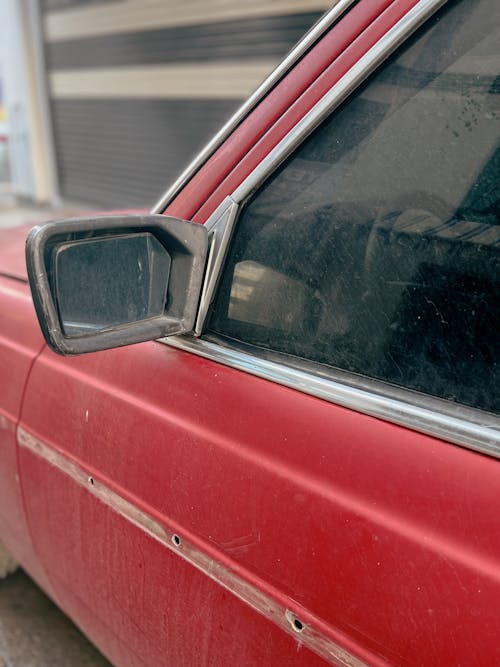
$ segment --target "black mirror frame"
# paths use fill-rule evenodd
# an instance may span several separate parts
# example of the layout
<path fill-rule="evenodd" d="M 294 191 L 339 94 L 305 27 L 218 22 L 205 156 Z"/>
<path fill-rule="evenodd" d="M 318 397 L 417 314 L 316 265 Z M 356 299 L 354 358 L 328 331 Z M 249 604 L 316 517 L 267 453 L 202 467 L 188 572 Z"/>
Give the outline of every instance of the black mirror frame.
<path fill-rule="evenodd" d="M 74 355 L 112 348 L 192 331 L 196 317 L 206 262 L 208 243 L 208 233 L 202 225 L 162 215 L 124 215 L 89 218 L 78 218 L 47 223 L 34 227 L 26 239 L 26 259 L 30 286 L 37 315 L 45 340 L 51 349 L 62 355 Z M 64 335 L 53 295 L 50 272 L 50 257 L 57 244 L 97 237 L 139 233 L 146 231 L 152 233 L 162 244 L 171 256 L 172 261 L 168 292 L 168 311 L 159 316 L 137 322 L 124 324 L 107 330 L 71 337 Z"/>

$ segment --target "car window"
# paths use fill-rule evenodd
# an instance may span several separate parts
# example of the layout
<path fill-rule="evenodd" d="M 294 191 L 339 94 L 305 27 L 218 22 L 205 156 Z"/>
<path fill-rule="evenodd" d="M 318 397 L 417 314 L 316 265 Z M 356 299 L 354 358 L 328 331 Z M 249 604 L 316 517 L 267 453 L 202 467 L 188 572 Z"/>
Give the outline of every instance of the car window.
<path fill-rule="evenodd" d="M 298 358 L 493 412 L 500 412 L 499 379 L 500 337 L 499 260 L 500 256 L 499 191 L 500 167 L 499 140 L 499 90 L 500 6 L 496 0 L 464 0 L 450 3 L 352 97 L 328 118 L 245 204 L 239 218 L 208 329 L 219 336 L 279 353 L 282 360 Z"/>

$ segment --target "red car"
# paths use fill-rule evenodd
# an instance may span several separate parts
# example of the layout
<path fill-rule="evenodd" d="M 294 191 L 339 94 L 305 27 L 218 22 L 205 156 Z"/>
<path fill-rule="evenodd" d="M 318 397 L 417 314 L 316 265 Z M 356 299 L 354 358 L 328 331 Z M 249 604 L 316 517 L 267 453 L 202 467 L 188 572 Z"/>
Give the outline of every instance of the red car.
<path fill-rule="evenodd" d="M 500 665 L 500 392 L 499 56 L 500 4 L 493 0 L 339 0 L 156 205 L 152 214 L 64 221 L 34 228 L 27 241 L 28 272 L 42 337 L 27 282 L 21 234 L 2 233 L 0 285 L 0 537 L 10 552 L 115 665 L 123 666 L 198 665 L 418 665 Z"/>

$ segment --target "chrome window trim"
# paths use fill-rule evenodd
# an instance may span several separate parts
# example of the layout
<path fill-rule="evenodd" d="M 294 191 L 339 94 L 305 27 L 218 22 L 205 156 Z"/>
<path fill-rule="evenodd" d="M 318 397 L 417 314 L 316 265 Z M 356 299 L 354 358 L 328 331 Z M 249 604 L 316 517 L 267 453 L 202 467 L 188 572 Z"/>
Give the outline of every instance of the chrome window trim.
<path fill-rule="evenodd" d="M 173 347 L 205 358 L 344 407 L 492 456 L 500 459 L 500 418 L 488 413 L 430 396 L 422 395 L 416 401 L 414 392 L 405 388 L 391 387 L 381 381 L 370 380 L 371 384 L 380 388 L 380 393 L 338 381 L 263 358 L 207 340 L 185 336 L 173 336 L 160 341 Z"/>
<path fill-rule="evenodd" d="M 200 305 L 195 330 L 197 337 L 202 334 L 211 301 L 214 295 L 232 231 L 237 222 L 238 207 L 305 139 L 322 121 L 344 101 L 396 48 L 448 0 L 421 0 L 381 38 L 312 108 L 269 153 L 237 188 L 232 194 L 225 198 L 208 219 L 205 225 L 212 237 L 208 264 L 202 288 Z M 224 237 L 224 241 L 213 243 L 217 236 Z"/>
<path fill-rule="evenodd" d="M 236 220 L 239 206 L 228 196 L 215 211 L 205 225 L 208 232 L 209 251 L 194 331 L 196 337 L 201 335 L 218 282 Z"/>
<path fill-rule="evenodd" d="M 296 368 L 211 341 L 183 335 L 160 340 L 171 346 L 330 402 L 500 459 L 500 417 L 438 398 L 424 395 L 402 387 L 394 387 L 376 379 L 358 380 L 353 376 L 352 383 L 324 377 L 312 371 Z M 222 219 L 234 221 L 238 205 L 264 181 L 268 176 L 306 137 L 328 114 L 342 103 L 376 67 L 428 18 L 448 0 L 420 0 L 348 73 L 322 98 L 269 154 L 237 189 L 218 208 L 206 223 L 212 228 Z M 209 300 L 213 293 L 206 289 L 204 293 L 204 314 L 208 311 Z M 214 286 L 218 277 L 212 273 L 205 278 Z M 216 264 L 215 257 L 211 266 L 222 266 L 222 258 Z M 203 324 L 203 317 L 197 323 L 200 332 Z M 226 213 L 231 208 L 231 217 Z"/>
<path fill-rule="evenodd" d="M 250 112 L 277 83 L 331 26 L 338 21 L 349 8 L 359 0 L 336 0 L 334 5 L 304 36 L 283 60 L 254 92 L 238 109 L 235 113 L 212 139 L 193 160 L 152 208 L 151 213 L 162 213 L 165 209 L 192 177 L 222 144 Z"/>
<path fill-rule="evenodd" d="M 315 105 L 294 127 L 260 163 L 231 195 L 234 202 L 240 203 L 258 187 L 305 139 L 328 115 L 344 102 L 349 95 L 418 28 L 448 0 L 421 0 L 399 21 L 370 49 L 355 64 Z"/>

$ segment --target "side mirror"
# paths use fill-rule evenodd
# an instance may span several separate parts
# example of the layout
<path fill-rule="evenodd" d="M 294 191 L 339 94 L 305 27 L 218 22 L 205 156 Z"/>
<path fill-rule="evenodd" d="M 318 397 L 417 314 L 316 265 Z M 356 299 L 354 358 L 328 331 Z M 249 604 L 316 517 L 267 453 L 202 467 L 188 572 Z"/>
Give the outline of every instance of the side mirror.
<path fill-rule="evenodd" d="M 191 331 L 194 325 L 205 267 L 208 241 L 206 229 L 201 225 L 160 215 L 131 215 L 74 219 L 47 223 L 32 229 L 26 241 L 26 255 L 29 281 L 36 311 L 43 334 L 49 346 L 60 354 L 69 355 L 106 349 Z"/>

